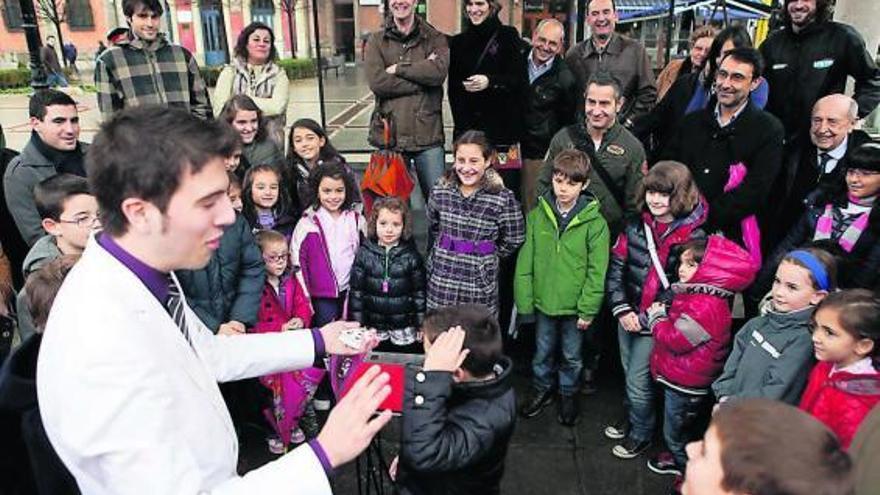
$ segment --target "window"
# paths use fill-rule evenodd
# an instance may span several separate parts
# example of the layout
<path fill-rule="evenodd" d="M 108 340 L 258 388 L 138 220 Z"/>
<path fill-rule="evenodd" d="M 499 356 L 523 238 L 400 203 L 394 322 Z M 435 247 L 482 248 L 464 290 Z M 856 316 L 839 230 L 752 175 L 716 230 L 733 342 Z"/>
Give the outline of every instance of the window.
<path fill-rule="evenodd" d="M 67 5 L 67 20 L 69 27 L 73 30 L 77 30 L 90 29 L 94 28 L 94 23 L 92 9 L 89 0 L 68 0 Z"/>
<path fill-rule="evenodd" d="M 2 0 L 3 20 L 8 31 L 19 31 L 23 29 L 23 21 L 19 0 Z"/>
<path fill-rule="evenodd" d="M 251 7 L 252 21 L 258 21 L 263 23 L 272 28 L 274 24 L 274 6 L 272 0 L 252 0 Z"/>

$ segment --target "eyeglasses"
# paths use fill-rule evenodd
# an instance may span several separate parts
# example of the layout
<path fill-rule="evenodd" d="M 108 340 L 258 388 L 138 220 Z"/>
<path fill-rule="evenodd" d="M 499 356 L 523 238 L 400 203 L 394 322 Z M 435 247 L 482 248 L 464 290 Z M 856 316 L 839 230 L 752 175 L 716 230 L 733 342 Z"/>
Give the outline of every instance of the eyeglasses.
<path fill-rule="evenodd" d="M 287 260 L 287 254 L 285 253 L 286 254 L 272 255 L 263 255 L 264 260 L 271 263 L 279 263 Z"/>
<path fill-rule="evenodd" d="M 62 223 L 73 224 L 82 229 L 90 229 L 95 228 L 100 226 L 99 216 L 97 214 L 93 215 L 87 215 L 76 218 L 71 220 L 67 220 L 59 218 L 58 222 Z"/>
<path fill-rule="evenodd" d="M 847 175 L 850 175 L 858 177 L 872 177 L 880 175 L 880 171 L 868 170 L 864 169 L 852 168 L 848 168 L 846 171 Z"/>

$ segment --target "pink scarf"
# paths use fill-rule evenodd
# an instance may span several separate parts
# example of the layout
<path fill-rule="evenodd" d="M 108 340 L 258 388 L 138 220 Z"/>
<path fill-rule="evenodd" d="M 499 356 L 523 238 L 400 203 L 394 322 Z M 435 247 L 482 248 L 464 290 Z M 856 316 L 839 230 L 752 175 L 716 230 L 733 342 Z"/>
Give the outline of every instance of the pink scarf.
<path fill-rule="evenodd" d="M 867 227 L 870 214 L 870 211 L 860 214 L 858 217 L 843 233 L 838 240 L 838 244 L 848 253 L 851 252 L 861 235 Z M 834 205 L 830 203 L 825 206 L 824 211 L 817 222 L 813 240 L 831 239 L 833 231 L 834 221 Z M 850 203 L 857 205 L 864 206 L 872 205 L 875 198 L 871 198 L 867 200 L 856 198 L 850 195 L 849 198 Z"/>

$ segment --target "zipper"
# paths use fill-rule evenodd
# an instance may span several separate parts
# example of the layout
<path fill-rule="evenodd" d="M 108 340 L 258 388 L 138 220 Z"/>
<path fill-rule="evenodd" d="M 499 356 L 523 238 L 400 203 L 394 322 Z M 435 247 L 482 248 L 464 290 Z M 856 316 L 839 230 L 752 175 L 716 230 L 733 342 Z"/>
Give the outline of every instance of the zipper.
<path fill-rule="evenodd" d="M 156 94 L 161 104 L 167 104 L 167 102 L 164 91 L 164 87 L 160 88 L 159 80 L 157 76 L 156 57 L 155 52 L 150 51 L 145 48 L 144 50 L 150 69 L 150 75 L 156 91 Z"/>
<path fill-rule="evenodd" d="M 391 248 L 385 248 L 385 255 L 384 270 L 382 286 L 382 293 L 388 293 L 389 289 L 389 266 L 390 254 Z"/>

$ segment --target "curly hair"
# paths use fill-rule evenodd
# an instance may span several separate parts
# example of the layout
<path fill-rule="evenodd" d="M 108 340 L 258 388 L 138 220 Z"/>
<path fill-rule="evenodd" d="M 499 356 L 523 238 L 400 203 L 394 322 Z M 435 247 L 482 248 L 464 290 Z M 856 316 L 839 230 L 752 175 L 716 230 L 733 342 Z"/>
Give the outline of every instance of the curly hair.
<path fill-rule="evenodd" d="M 345 188 L 345 198 L 340 208 L 342 210 L 349 210 L 357 200 L 357 193 L 358 187 L 353 176 L 347 172 L 344 166 L 340 163 L 329 163 L 321 164 L 315 167 L 309 176 L 309 204 L 316 209 L 320 206 L 319 191 L 320 182 L 325 178 L 329 178 L 342 181 Z"/>
<path fill-rule="evenodd" d="M 401 215 L 403 223 L 403 230 L 401 234 L 401 239 L 407 241 L 411 239 L 413 231 L 412 223 L 413 223 L 411 211 L 406 202 L 400 198 L 395 196 L 378 198 L 373 204 L 367 223 L 368 237 L 373 240 L 377 239 L 376 225 L 380 211 L 384 209 Z"/>
<path fill-rule="evenodd" d="M 822 23 L 831 20 L 833 16 L 835 0 L 816 0 L 816 10 L 814 19 L 816 23 Z M 788 7 L 792 0 L 784 0 L 783 6 L 781 10 L 783 24 L 790 29 L 792 25 L 792 20 L 788 12 Z"/>

